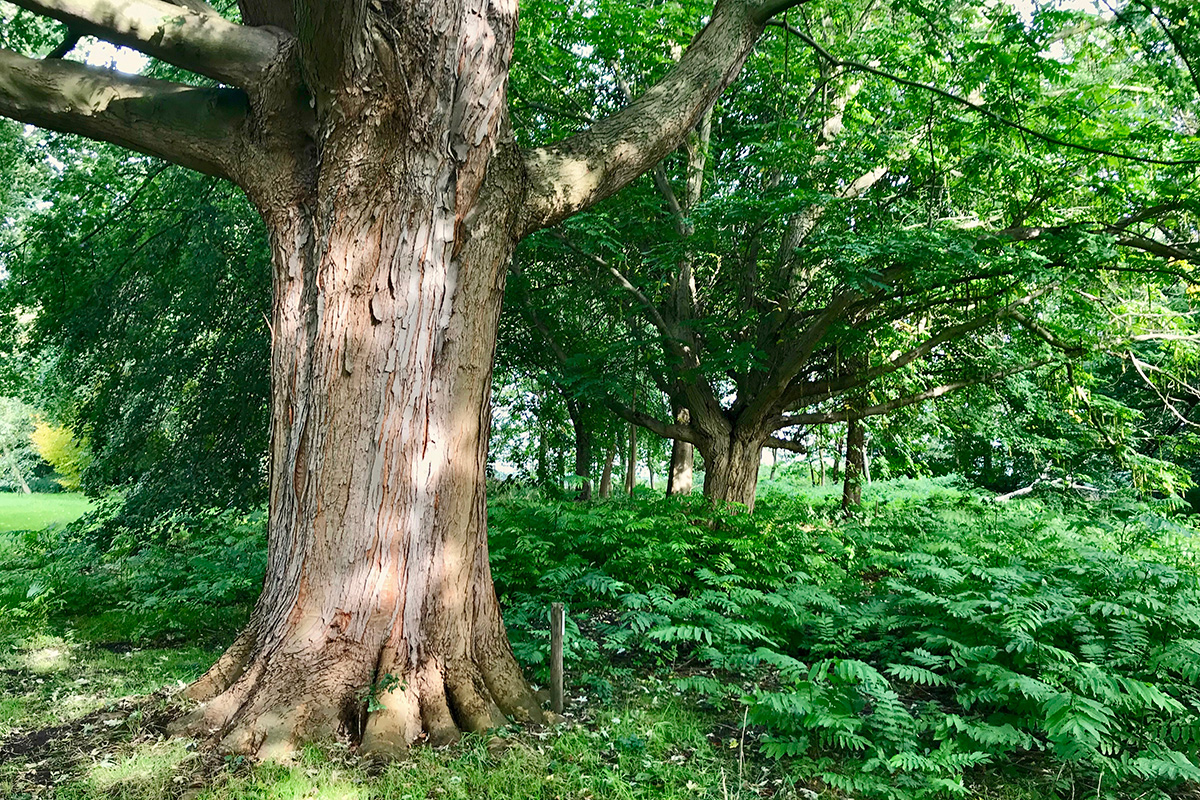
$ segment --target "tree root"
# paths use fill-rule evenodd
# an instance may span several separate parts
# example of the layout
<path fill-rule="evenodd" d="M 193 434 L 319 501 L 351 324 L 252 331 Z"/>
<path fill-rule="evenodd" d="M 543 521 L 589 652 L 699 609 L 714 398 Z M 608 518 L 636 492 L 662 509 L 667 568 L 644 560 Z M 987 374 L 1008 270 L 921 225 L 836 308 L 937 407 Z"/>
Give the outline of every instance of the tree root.
<path fill-rule="evenodd" d="M 463 731 L 479 733 L 507 724 L 509 717 L 521 723 L 542 723 L 545 716 L 509 651 L 471 660 L 427 658 L 417 666 L 403 671 L 385 666 L 395 660 L 386 650 L 378 660 L 367 659 L 356 649 L 341 659 L 323 660 L 326 669 L 307 668 L 291 658 L 253 656 L 253 639 L 244 633 L 206 674 L 184 692 L 187 697 L 203 701 L 198 708 L 172 725 L 172 732 L 210 740 L 222 750 L 263 760 L 287 762 L 301 743 L 339 739 L 357 744 L 361 753 L 382 757 L 397 757 L 419 742 L 441 747 L 457 741 Z M 383 685 L 383 676 L 394 677 L 394 686 Z"/>

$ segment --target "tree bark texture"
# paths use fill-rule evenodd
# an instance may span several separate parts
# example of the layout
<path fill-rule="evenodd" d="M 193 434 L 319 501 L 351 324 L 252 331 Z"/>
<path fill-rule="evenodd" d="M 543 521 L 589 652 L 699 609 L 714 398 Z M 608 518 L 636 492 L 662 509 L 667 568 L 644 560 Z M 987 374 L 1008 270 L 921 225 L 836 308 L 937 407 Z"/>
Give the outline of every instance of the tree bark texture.
<path fill-rule="evenodd" d="M 725 504 L 735 503 L 745 506 L 747 512 L 753 512 L 765 434 L 756 436 L 734 431 L 728 438 L 716 438 L 702 451 L 705 469 L 703 490 L 705 497 L 716 503 Z"/>
<path fill-rule="evenodd" d="M 694 480 L 694 447 L 691 443 L 678 439 L 673 439 L 668 473 L 667 496 L 690 496 L 693 490 Z M 690 412 L 685 408 L 681 408 L 676 414 L 676 422 L 682 425 L 690 423 Z"/>
<path fill-rule="evenodd" d="M 846 451 L 842 504 L 843 512 L 848 515 L 862 504 L 862 486 L 865 470 L 865 428 L 862 420 L 852 419 L 847 422 Z"/>
<path fill-rule="evenodd" d="M 263 592 L 246 633 L 189 692 L 204 703 L 190 724 L 222 737 L 229 750 L 284 757 L 296 742 L 350 733 L 369 751 L 392 753 L 422 739 L 441 744 L 456 738 L 459 730 L 482 730 L 504 723 L 505 715 L 537 721 L 542 715 L 507 645 L 487 558 L 485 475 L 492 364 L 501 296 L 517 212 L 503 185 L 480 191 L 488 167 L 507 124 L 503 93 L 494 87 L 506 74 L 516 4 L 481 3 L 434 26 L 458 26 L 458 36 L 430 36 L 399 70 L 406 77 L 409 108 L 373 98 L 347 84 L 333 101 L 342 117 L 325 128 L 319 169 L 311 195 L 292 205 L 258 199 L 272 235 L 274 275 L 269 563 Z M 366 713 L 370 696 L 381 709 Z"/>

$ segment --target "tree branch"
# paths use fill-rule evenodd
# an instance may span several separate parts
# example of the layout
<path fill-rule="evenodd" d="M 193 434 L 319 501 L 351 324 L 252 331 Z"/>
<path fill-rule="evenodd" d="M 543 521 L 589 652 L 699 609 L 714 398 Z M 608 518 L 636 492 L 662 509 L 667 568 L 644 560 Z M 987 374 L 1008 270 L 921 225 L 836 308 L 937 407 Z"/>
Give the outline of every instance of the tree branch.
<path fill-rule="evenodd" d="M 46 59 L 62 59 L 74 49 L 81 38 L 81 34 L 75 30 L 69 28 L 62 42 L 45 56 Z"/>
<path fill-rule="evenodd" d="M 1019 372 L 1026 371 L 1053 363 L 1049 358 L 999 371 L 975 378 L 945 384 L 911 395 L 860 409 L 841 412 L 822 412 L 780 416 L 771 427 L 776 430 L 799 425 L 825 424 L 862 419 L 867 417 L 881 415 L 925 401 L 936 398 L 965 387 L 995 381 Z"/>
<path fill-rule="evenodd" d="M 776 437 L 768 437 L 763 444 L 766 447 L 782 449 L 801 454 L 807 455 L 810 451 L 808 447 L 798 442 L 793 441 Z"/>
<path fill-rule="evenodd" d="M 960 105 L 979 114 L 1000 125 L 1019 131 L 1049 144 L 1073 149 L 1093 154 L 1113 157 L 1137 163 L 1164 166 L 1192 166 L 1200 164 L 1200 159 L 1170 160 L 1128 154 L 1068 141 L 1046 134 L 1004 117 L 968 99 L 931 85 L 904 78 L 860 62 L 839 59 L 802 31 L 781 21 L 771 21 L 764 24 L 782 29 L 799 38 L 833 66 L 869 73 L 901 85 L 931 93 Z"/>
<path fill-rule="evenodd" d="M 241 129 L 248 110 L 247 97 L 241 90 L 198 88 L 157 80 L 128 76 L 109 70 L 61 60 L 33 60 L 0 48 L 0 114 L 27 124 L 110 142 L 203 172 L 236 181 L 241 147 Z"/>
<path fill-rule="evenodd" d="M 278 29 L 249 27 L 232 23 L 212 13 L 200 13 L 178 4 L 156 0 L 12 0 L 14 4 L 40 15 L 66 23 L 72 31 L 97 37 L 113 43 L 131 48 L 188 70 L 234 86 L 249 88 L 256 84 L 269 65 L 275 60 L 290 37 Z"/>
<path fill-rule="evenodd" d="M 603 402 L 613 413 L 629 422 L 644 428 L 664 438 L 684 441 L 693 444 L 700 444 L 700 438 L 695 430 L 691 426 L 685 425 L 665 423 L 652 416 L 628 407 L 608 396 Z"/>
<path fill-rule="evenodd" d="M 803 400 L 808 400 L 809 405 L 826 400 L 850 390 L 860 387 L 873 380 L 896 372 L 914 361 L 927 355 L 940 345 L 958 338 L 1015 313 L 1019 307 L 1027 305 L 1035 299 L 1049 291 L 1050 286 L 1036 292 L 1026 295 L 991 313 L 945 328 L 918 345 L 873 368 L 857 373 L 852 373 L 836 380 L 801 383 L 791 386 L 784 398 L 784 408 L 790 407 Z"/>
<path fill-rule="evenodd" d="M 1012 308 L 1006 315 L 1010 317 L 1023 327 L 1030 331 L 1054 348 L 1074 357 L 1080 357 L 1086 352 L 1083 344 L 1074 344 L 1063 341 L 1047 328 L 1031 318 Z"/>
<path fill-rule="evenodd" d="M 709 23 L 700 31 L 674 68 L 658 83 L 621 110 L 601 120 L 586 131 L 553 144 L 523 153 L 528 183 L 526 217 L 519 236 L 551 225 L 608 197 L 644 173 L 674 150 L 736 75 L 761 34 L 767 18 L 808 0 L 718 0 Z"/>

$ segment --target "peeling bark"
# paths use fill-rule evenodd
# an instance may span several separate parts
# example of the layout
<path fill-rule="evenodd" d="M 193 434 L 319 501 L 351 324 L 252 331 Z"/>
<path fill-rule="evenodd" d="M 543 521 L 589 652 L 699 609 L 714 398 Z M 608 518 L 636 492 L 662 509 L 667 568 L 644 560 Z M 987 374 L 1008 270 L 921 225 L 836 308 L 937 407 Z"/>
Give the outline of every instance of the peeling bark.
<path fill-rule="evenodd" d="M 477 12 L 451 21 L 461 26 L 457 38 L 434 39 L 418 76 L 408 72 L 415 108 L 397 110 L 345 86 L 336 102 L 341 114 L 357 108 L 358 116 L 327 125 L 317 182 L 307 202 L 283 204 L 270 195 L 257 198 L 272 234 L 275 298 L 273 306 L 271 480 L 268 569 L 264 589 L 247 632 L 190 692 L 204 703 L 187 725 L 222 739 L 227 749 L 268 758 L 286 757 L 298 742 L 350 734 L 365 751 L 391 753 L 420 740 L 446 744 L 462 730 L 482 731 L 512 718 L 537 722 L 542 714 L 508 647 L 487 559 L 485 479 L 492 365 L 500 303 L 518 206 L 510 200 L 520 175 L 513 151 L 503 143 L 508 130 L 502 91 L 480 91 L 505 76 L 515 7 L 497 15 L 496 3 L 482 3 Z M 382 708 L 368 715 L 364 698 L 373 692 Z M 480 42 L 474 61 L 459 54 Z"/>

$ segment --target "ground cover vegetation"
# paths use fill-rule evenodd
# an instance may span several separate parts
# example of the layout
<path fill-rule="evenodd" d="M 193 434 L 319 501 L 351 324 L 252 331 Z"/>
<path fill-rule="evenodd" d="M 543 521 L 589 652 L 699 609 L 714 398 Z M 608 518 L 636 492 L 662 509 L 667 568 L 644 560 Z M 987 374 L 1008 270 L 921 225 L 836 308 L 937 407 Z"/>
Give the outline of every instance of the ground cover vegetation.
<path fill-rule="evenodd" d="M 522 1 L 507 0 L 397 3 L 19 0 L 0 3 L 0 116 L 0 200 L 0 795 L 22 797 L 816 797 L 907 798 L 1190 797 L 1200 790 L 1200 615 L 1193 513 L 1200 509 L 1200 352 L 1195 265 L 1200 262 L 1200 39 L 1190 3 L 984 3 L 962 0 Z M 550 602 L 568 604 L 566 717 L 545 714 Z"/>
<path fill-rule="evenodd" d="M 501 732 L 499 741 L 474 738 L 414 784 L 408 777 L 430 765 L 428 756 L 379 773 L 348 751 L 313 750 L 290 769 L 249 770 L 200 755 L 162 735 L 174 701 L 130 698 L 194 678 L 250 610 L 265 567 L 265 528 L 261 516 L 180 519 L 155 545 L 103 544 L 103 514 L 54 532 L 14 536 L 0 568 L 0 597 L 11 620 L 5 680 L 11 682 L 4 779 L 13 793 L 58 790 L 61 796 L 100 797 L 127 778 L 129 798 L 204 786 L 219 796 L 274 796 L 292 784 L 379 798 L 396 788 L 417 798 L 441 780 L 496 787 L 510 769 L 536 775 L 541 796 L 559 796 L 573 785 L 599 796 L 672 796 L 692 791 L 711 796 L 744 791 L 837 797 L 1054 796 L 1072 791 L 1107 797 L 1184 795 L 1200 777 L 1196 763 L 1200 589 L 1196 576 L 1195 528 L 1170 505 L 1112 499 L 1103 505 L 1059 497 L 1001 503 L 947 480 L 873 483 L 865 492 L 869 510 L 847 524 L 838 495 L 782 479 L 768 483 L 755 515 L 717 513 L 701 501 L 653 498 L 587 504 L 548 498 L 527 488 L 497 488 L 492 501 L 491 546 L 493 570 L 515 654 L 536 682 L 547 680 L 549 602 L 566 602 L 570 716 L 562 728 Z M 65 712 L 83 720 L 60 734 L 94 750 L 91 757 L 73 763 L 65 751 L 25 752 L 19 744 Z M 599 734 L 604 752 L 584 755 Z"/>

